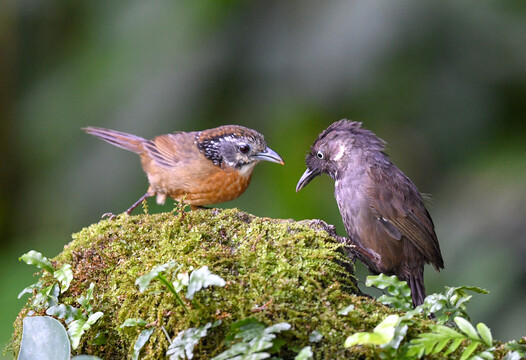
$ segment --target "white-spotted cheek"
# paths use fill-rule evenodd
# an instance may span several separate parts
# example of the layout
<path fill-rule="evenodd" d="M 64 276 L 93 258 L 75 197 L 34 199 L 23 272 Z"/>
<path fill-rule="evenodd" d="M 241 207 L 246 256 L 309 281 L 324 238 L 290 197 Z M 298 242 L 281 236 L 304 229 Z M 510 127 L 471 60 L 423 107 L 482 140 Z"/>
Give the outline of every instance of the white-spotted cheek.
<path fill-rule="evenodd" d="M 346 149 L 345 145 L 341 144 L 340 144 L 338 152 L 335 154 L 333 159 L 334 161 L 338 161 L 342 158 L 344 154 Z"/>

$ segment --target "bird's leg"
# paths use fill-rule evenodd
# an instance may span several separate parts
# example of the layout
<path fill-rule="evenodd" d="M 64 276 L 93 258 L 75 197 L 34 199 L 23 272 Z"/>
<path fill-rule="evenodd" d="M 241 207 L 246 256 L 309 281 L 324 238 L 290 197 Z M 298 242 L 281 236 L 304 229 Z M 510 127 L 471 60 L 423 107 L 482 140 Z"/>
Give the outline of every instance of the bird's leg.
<path fill-rule="evenodd" d="M 127 215 L 131 215 L 129 214 L 138 206 L 147 198 L 152 196 L 148 190 L 141 198 L 140 198 L 129 208 L 126 211 Z"/>
<path fill-rule="evenodd" d="M 136 202 L 128 209 L 127 208 L 126 214 L 129 215 L 130 215 L 131 212 L 148 197 L 152 196 L 148 192 L 145 194 Z M 110 221 L 116 218 L 116 215 L 110 212 L 106 213 L 104 213 L 101 217 L 103 218 L 108 217 Z"/>
<path fill-rule="evenodd" d="M 343 237 L 339 237 L 341 242 L 348 244 L 348 251 L 350 252 L 357 258 L 373 273 L 377 272 L 374 268 L 379 269 L 381 262 L 381 255 L 369 249 L 363 247 L 359 244 L 354 241 L 350 238 Z M 341 240 L 344 239 L 344 241 Z M 370 266 L 373 265 L 373 267 Z"/>

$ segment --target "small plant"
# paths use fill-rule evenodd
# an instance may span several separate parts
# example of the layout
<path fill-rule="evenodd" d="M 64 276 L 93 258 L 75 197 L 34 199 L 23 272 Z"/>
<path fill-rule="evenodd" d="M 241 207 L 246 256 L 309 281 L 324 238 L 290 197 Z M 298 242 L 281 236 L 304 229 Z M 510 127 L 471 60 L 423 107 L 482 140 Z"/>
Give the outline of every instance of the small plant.
<path fill-rule="evenodd" d="M 42 280 L 30 285 L 21 291 L 18 296 L 19 300 L 24 294 L 28 293 L 32 294 L 36 290 L 36 295 L 31 303 L 31 307 L 36 310 L 39 310 L 53 306 L 58 304 L 58 296 L 66 291 L 69 287 L 73 278 L 73 274 L 70 264 L 65 264 L 59 269 L 55 269 L 50 261 L 39 252 L 32 250 L 22 256 L 18 259 L 29 265 L 34 265 L 52 275 L 57 282 L 47 286 L 45 286 Z"/>
<path fill-rule="evenodd" d="M 472 292 L 482 294 L 488 294 L 487 290 L 477 287 L 472 286 L 446 287 L 444 293 L 437 293 L 427 296 L 423 304 L 414 309 L 412 308 L 410 290 L 406 282 L 400 280 L 395 276 L 389 276 L 382 274 L 376 276 L 368 276 L 366 282 L 366 286 L 373 286 L 383 290 L 385 289 L 387 293 L 377 299 L 384 304 L 392 306 L 394 309 L 408 312 L 414 314 L 421 313 L 428 316 L 434 314 L 437 318 L 437 324 L 444 324 L 448 322 L 452 324 L 455 317 L 461 317 L 469 319 L 466 309 L 466 304 L 471 300 L 472 296 L 467 292 Z"/>
<path fill-rule="evenodd" d="M 140 352 L 143 347 L 148 341 L 155 328 L 151 327 L 152 328 L 147 328 L 141 331 L 135 343 L 134 342 L 133 350 L 131 358 L 133 360 L 138 360 Z M 118 328 L 122 329 L 128 327 L 146 327 L 147 323 L 145 320 L 141 319 L 134 318 L 130 318 L 125 320 L 125 322 Z"/>
<path fill-rule="evenodd" d="M 347 347 L 357 345 L 371 345 L 378 346 L 384 350 L 380 353 L 382 358 L 396 358 L 402 356 L 408 359 L 418 359 L 425 355 L 435 355 L 440 354 L 445 357 L 456 351 L 461 344 L 467 343 L 460 358 L 462 360 L 473 358 L 480 359 L 493 359 L 494 346 L 491 331 L 484 323 L 478 323 L 476 329 L 467 319 L 466 305 L 472 297 L 467 292 L 487 293 L 487 291 L 476 287 L 446 287 L 446 291 L 442 294 L 433 294 L 427 297 L 424 303 L 416 308 L 407 310 L 411 303 L 410 290 L 405 282 L 399 280 L 394 276 L 388 276 L 381 274 L 377 276 L 369 276 L 365 284 L 388 290 L 378 300 L 399 310 L 405 311 L 405 315 L 390 315 L 374 328 L 373 332 L 364 332 L 356 333 L 348 337 L 344 345 Z M 401 345 L 409 327 L 413 324 L 412 318 L 419 313 L 428 316 L 434 313 L 440 313 L 436 320 L 437 324 L 430 326 L 431 331 L 427 333 L 422 333 L 409 342 Z M 479 347 L 483 347 L 483 351 L 473 355 Z M 451 326 L 442 325 L 447 323 Z M 444 350 L 449 343 L 448 349 Z M 460 314 L 465 317 L 456 316 Z M 453 325 L 458 331 L 453 329 Z"/>
<path fill-rule="evenodd" d="M 461 317 L 469 320 L 470 318 L 467 312 L 466 306 L 473 296 L 467 292 L 472 292 L 480 294 L 489 294 L 487 290 L 478 287 L 470 286 L 461 286 L 457 287 L 445 287 L 446 290 L 442 293 L 437 293 L 427 296 L 424 302 L 421 306 L 423 310 L 424 314 L 434 314 L 438 317 L 436 320 L 438 324 L 453 323 L 453 320 L 457 317 Z"/>
<path fill-rule="evenodd" d="M 206 265 L 197 270 L 192 271 L 190 275 L 187 273 L 177 273 L 182 267 L 182 265 L 177 266 L 175 271 L 177 279 L 171 282 L 164 276 L 164 272 L 171 269 L 176 266 L 175 260 L 170 262 L 157 266 L 146 274 L 138 278 L 135 283 L 138 286 L 141 293 L 148 289 L 152 280 L 157 278 L 161 283 L 165 285 L 169 292 L 175 296 L 176 300 L 184 309 L 188 314 L 188 308 L 178 293 L 186 287 L 187 289 L 185 297 L 190 300 L 192 300 L 195 293 L 210 286 L 225 286 L 226 282 L 219 276 L 211 273 Z"/>
<path fill-rule="evenodd" d="M 307 347 L 302 348 L 298 354 L 294 359 L 295 360 L 312 360 L 313 358 L 313 354 L 312 350 L 310 346 L 305 346 Z"/>
<path fill-rule="evenodd" d="M 20 257 L 20 260 L 30 265 L 34 265 L 52 275 L 55 281 L 51 285 L 45 286 L 42 280 L 27 287 L 19 294 L 18 298 L 27 293 L 36 293 L 30 305 L 35 311 L 46 309 L 46 314 L 62 319 L 68 324 L 67 335 L 63 325 L 52 318 L 44 316 L 24 318 L 24 325 L 28 325 L 23 334 L 27 340 L 21 344 L 20 353 L 23 354 L 27 353 L 31 354 L 32 349 L 43 346 L 33 339 L 44 337 L 48 339 L 44 346 L 56 343 L 61 345 L 64 350 L 64 358 L 69 359 L 69 348 L 77 349 L 82 335 L 103 316 L 103 312 L 94 312 L 91 303 L 93 296 L 94 284 L 92 283 L 86 293 L 78 298 L 80 309 L 69 305 L 59 304 L 59 295 L 68 290 L 73 279 L 73 274 L 71 264 L 64 264 L 59 269 L 55 269 L 50 260 L 37 251 L 32 250 Z M 58 350 L 51 347 L 48 351 L 52 352 Z M 39 324 L 33 327 L 29 324 Z"/>
<path fill-rule="evenodd" d="M 46 310 L 46 314 L 57 317 L 64 320 L 68 325 L 68 329 L 67 331 L 71 341 L 71 345 L 73 349 L 77 349 L 82 335 L 103 316 L 103 313 L 99 311 L 94 313 L 92 306 L 90 303 L 93 297 L 93 292 L 95 284 L 91 283 L 85 295 L 83 295 L 77 300 L 81 307 L 77 308 L 67 305 L 62 304 L 53 306 Z"/>
<path fill-rule="evenodd" d="M 226 339 L 227 346 L 233 344 L 229 349 L 211 359 L 218 360 L 264 359 L 270 357 L 269 353 L 264 351 L 272 349 L 277 350 L 284 342 L 276 342 L 276 333 L 282 332 L 290 329 L 291 325 L 287 323 L 280 323 L 267 327 L 262 323 L 257 320 L 252 318 L 241 320 L 232 324 L 230 328 L 230 332 Z"/>
<path fill-rule="evenodd" d="M 484 323 L 479 323 L 476 328 L 467 320 L 461 317 L 455 317 L 454 321 L 460 332 L 444 325 L 435 325 L 431 327 L 432 331 L 428 333 L 423 333 L 409 343 L 407 355 L 413 358 L 420 358 L 425 355 L 433 355 L 441 353 L 441 355 L 445 357 L 457 350 L 464 341 L 470 344 L 464 348 L 460 360 L 469 359 L 480 345 L 485 350 L 475 355 L 477 359 L 493 359 L 492 351 L 494 351 L 493 340 L 490 329 Z M 442 352 L 449 343 L 449 346 L 443 354 Z"/>
<path fill-rule="evenodd" d="M 411 290 L 405 281 L 400 281 L 395 275 L 389 276 L 382 274 L 375 276 L 368 276 L 365 282 L 366 286 L 372 287 L 373 286 L 382 290 L 386 289 L 388 291 L 376 299 L 383 304 L 390 305 L 396 309 L 404 311 L 412 310 Z"/>
<path fill-rule="evenodd" d="M 139 288 L 139 292 L 143 293 L 151 286 L 151 282 L 156 279 L 166 286 L 168 292 L 175 296 L 176 302 L 181 305 L 186 313 L 189 313 L 187 306 L 179 294 L 186 286 L 186 299 L 192 300 L 195 294 L 199 291 L 210 286 L 225 286 L 226 282 L 219 276 L 211 273 L 206 265 L 189 273 L 185 272 L 179 273 L 183 265 L 176 266 L 176 262 L 172 261 L 156 266 L 152 270 L 136 279 L 135 283 Z M 171 344 L 167 353 L 171 360 L 176 359 L 193 358 L 193 350 L 200 338 L 206 336 L 207 330 L 212 327 L 218 326 L 222 322 L 218 321 L 219 322 L 209 323 L 201 327 L 195 328 L 190 328 L 181 332 L 171 341 L 166 331 L 162 328 Z M 132 360 L 138 359 L 139 354 L 142 348 L 148 341 L 155 328 L 151 327 L 141 331 L 133 347 Z M 147 324 L 144 319 L 129 318 L 119 328 L 139 326 L 144 328 Z M 164 272 L 176 267 L 174 274 L 176 278 L 173 282 L 167 279 Z"/>
<path fill-rule="evenodd" d="M 506 344 L 506 349 L 509 350 L 509 351 L 504 359 L 505 360 L 518 360 L 522 359 L 526 357 L 526 339 L 524 336 L 522 342 L 524 343 L 519 343 L 515 340 L 511 341 Z"/>
<path fill-rule="evenodd" d="M 201 338 L 206 337 L 208 329 L 215 327 L 221 324 L 221 321 L 217 321 L 211 324 L 210 322 L 203 326 L 196 328 L 190 328 L 179 332 L 175 338 L 171 342 L 167 351 L 166 356 L 169 356 L 170 360 L 188 359 L 192 359 L 194 355 L 193 351 L 195 347 L 199 342 Z"/>

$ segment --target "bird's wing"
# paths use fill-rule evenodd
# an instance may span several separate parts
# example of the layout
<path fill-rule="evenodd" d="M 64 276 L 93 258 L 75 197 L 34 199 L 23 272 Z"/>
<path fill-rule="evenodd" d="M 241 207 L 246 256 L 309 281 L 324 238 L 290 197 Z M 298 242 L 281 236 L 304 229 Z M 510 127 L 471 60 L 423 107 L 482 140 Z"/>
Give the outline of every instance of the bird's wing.
<path fill-rule="evenodd" d="M 384 231 L 396 241 L 404 237 L 408 239 L 428 261 L 438 268 L 443 268 L 443 263 L 437 238 L 432 220 L 423 203 L 421 196 L 416 187 L 398 168 L 388 167 L 380 167 L 372 167 L 370 173 L 372 184 L 391 184 L 387 186 L 371 186 L 368 191 L 372 214 L 377 217 Z"/>
<path fill-rule="evenodd" d="M 195 134 L 180 132 L 158 136 L 144 143 L 144 147 L 149 156 L 160 166 L 170 168 L 177 166 L 179 163 L 192 161 L 198 155 L 198 151 L 194 143 Z"/>

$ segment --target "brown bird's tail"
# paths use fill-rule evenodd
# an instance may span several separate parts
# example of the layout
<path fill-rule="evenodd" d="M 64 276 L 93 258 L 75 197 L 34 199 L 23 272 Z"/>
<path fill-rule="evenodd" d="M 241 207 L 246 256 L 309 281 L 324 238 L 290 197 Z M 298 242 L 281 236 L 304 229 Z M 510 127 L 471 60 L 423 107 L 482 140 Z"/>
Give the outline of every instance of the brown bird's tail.
<path fill-rule="evenodd" d="M 415 269 L 415 273 L 411 274 L 406 280 L 411 290 L 412 301 L 413 307 L 417 307 L 423 303 L 426 296 L 423 275 L 423 268 L 419 270 Z"/>
<path fill-rule="evenodd" d="M 139 154 L 143 152 L 143 143 L 147 141 L 146 139 L 130 134 L 113 130 L 95 127 L 87 127 L 81 129 L 89 134 L 97 137 L 113 145 Z"/>

